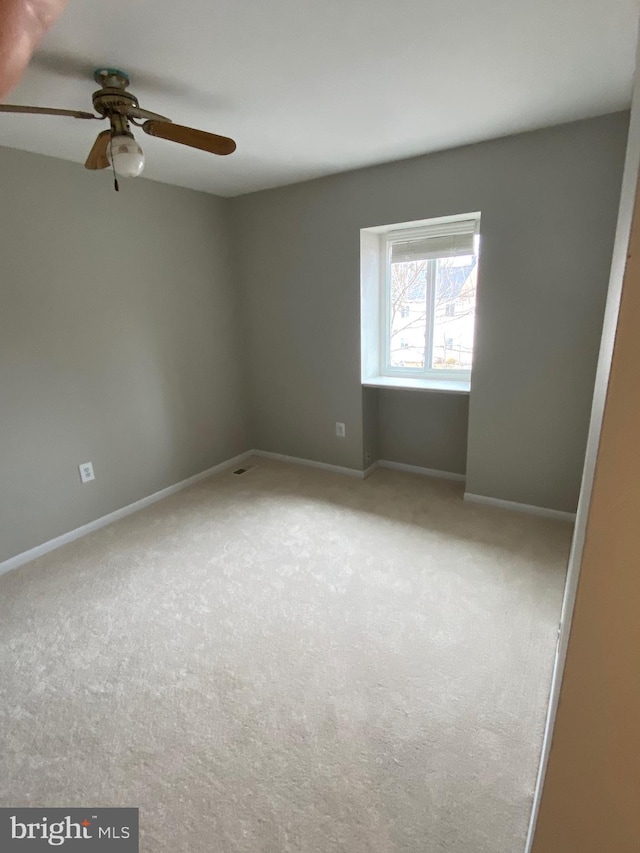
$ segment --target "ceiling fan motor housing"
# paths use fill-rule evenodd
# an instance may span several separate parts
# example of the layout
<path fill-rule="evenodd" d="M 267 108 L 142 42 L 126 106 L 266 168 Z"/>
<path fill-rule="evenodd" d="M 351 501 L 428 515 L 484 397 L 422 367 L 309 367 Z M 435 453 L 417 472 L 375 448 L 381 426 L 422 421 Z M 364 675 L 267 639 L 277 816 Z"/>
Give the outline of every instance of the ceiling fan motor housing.
<path fill-rule="evenodd" d="M 119 113 L 118 107 L 139 107 L 137 98 L 129 93 L 119 89 L 109 87 L 105 87 L 93 93 L 92 99 L 94 108 L 100 115 L 105 116 Z"/>
<path fill-rule="evenodd" d="M 121 108 L 139 107 L 138 99 L 132 94 L 125 91 L 129 84 L 129 76 L 119 69 L 105 68 L 94 71 L 94 80 L 103 86 L 92 94 L 93 108 L 101 115 L 110 119 L 114 133 L 130 133 L 128 119 Z"/>

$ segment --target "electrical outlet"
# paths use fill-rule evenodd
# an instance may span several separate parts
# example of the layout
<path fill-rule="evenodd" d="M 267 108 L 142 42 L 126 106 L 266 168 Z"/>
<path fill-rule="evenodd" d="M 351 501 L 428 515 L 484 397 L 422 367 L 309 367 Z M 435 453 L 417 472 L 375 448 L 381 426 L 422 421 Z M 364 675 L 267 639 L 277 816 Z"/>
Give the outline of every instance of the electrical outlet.
<path fill-rule="evenodd" d="M 345 425 L 345 424 L 340 422 L 336 422 L 336 436 L 342 438 L 344 438 L 346 434 Z"/>
<path fill-rule="evenodd" d="M 79 470 L 82 483 L 86 483 L 95 480 L 95 476 L 92 463 L 88 462 L 89 463 L 83 463 L 79 465 Z"/>

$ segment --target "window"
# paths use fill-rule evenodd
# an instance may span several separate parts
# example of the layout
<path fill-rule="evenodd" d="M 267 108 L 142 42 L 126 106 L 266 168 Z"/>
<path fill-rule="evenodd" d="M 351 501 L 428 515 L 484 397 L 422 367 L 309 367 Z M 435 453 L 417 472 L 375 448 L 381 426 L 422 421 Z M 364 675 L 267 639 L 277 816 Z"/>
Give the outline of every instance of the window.
<path fill-rule="evenodd" d="M 441 223 L 428 224 L 416 229 L 400 229 L 388 233 L 383 240 L 385 285 L 382 375 L 411 375 L 434 379 L 439 377 L 468 379 L 472 367 L 477 261 L 477 220 L 473 218 Z"/>
<path fill-rule="evenodd" d="M 480 213 L 469 214 L 363 229 L 361 233 L 361 308 L 362 382 L 387 387 L 418 388 L 468 391 L 473 355 L 477 271 L 478 267 Z"/>

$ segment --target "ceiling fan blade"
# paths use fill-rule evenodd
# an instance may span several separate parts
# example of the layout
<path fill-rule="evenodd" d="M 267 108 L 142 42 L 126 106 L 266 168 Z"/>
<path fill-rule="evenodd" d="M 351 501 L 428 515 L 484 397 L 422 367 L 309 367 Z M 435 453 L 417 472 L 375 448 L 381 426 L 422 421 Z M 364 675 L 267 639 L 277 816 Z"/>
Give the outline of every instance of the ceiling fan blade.
<path fill-rule="evenodd" d="M 0 104 L 0 112 L 13 113 L 68 116 L 80 119 L 95 119 L 102 120 L 103 117 L 88 112 L 51 108 L 46 108 L 29 106 L 17 105 Z"/>
<path fill-rule="evenodd" d="M 131 105 L 117 105 L 111 108 L 116 112 L 122 115 L 125 115 L 131 118 L 135 118 L 155 120 L 171 123 L 171 119 L 156 113 Z"/>
<path fill-rule="evenodd" d="M 219 155 L 227 155 L 236 150 L 236 142 L 230 138 L 162 121 L 153 120 L 145 122 L 142 126 L 144 131 L 149 135 L 162 138 Z"/>
<path fill-rule="evenodd" d="M 111 130 L 105 130 L 98 135 L 94 143 L 85 163 L 85 168 L 92 170 L 98 170 L 108 168 L 110 164 L 107 155 L 107 149 L 111 135 Z"/>

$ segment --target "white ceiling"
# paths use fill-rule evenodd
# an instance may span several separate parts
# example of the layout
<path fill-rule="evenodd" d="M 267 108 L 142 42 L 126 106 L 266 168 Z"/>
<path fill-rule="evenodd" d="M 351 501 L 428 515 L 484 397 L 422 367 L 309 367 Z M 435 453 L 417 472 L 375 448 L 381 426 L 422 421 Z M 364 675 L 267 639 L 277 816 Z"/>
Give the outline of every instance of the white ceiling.
<path fill-rule="evenodd" d="M 238 152 L 223 159 L 137 133 L 147 155 L 145 177 L 229 196 L 620 109 L 629 105 L 636 35 L 637 0 L 292 0 L 69 0 L 68 10 L 45 41 L 19 87 L 8 97 L 9 102 L 90 110 L 93 66 L 118 66 L 130 72 L 132 90 L 145 108 L 173 117 L 176 122 L 235 137 Z M 0 144 L 83 162 L 101 124 L 64 118 L 0 115 Z"/>

